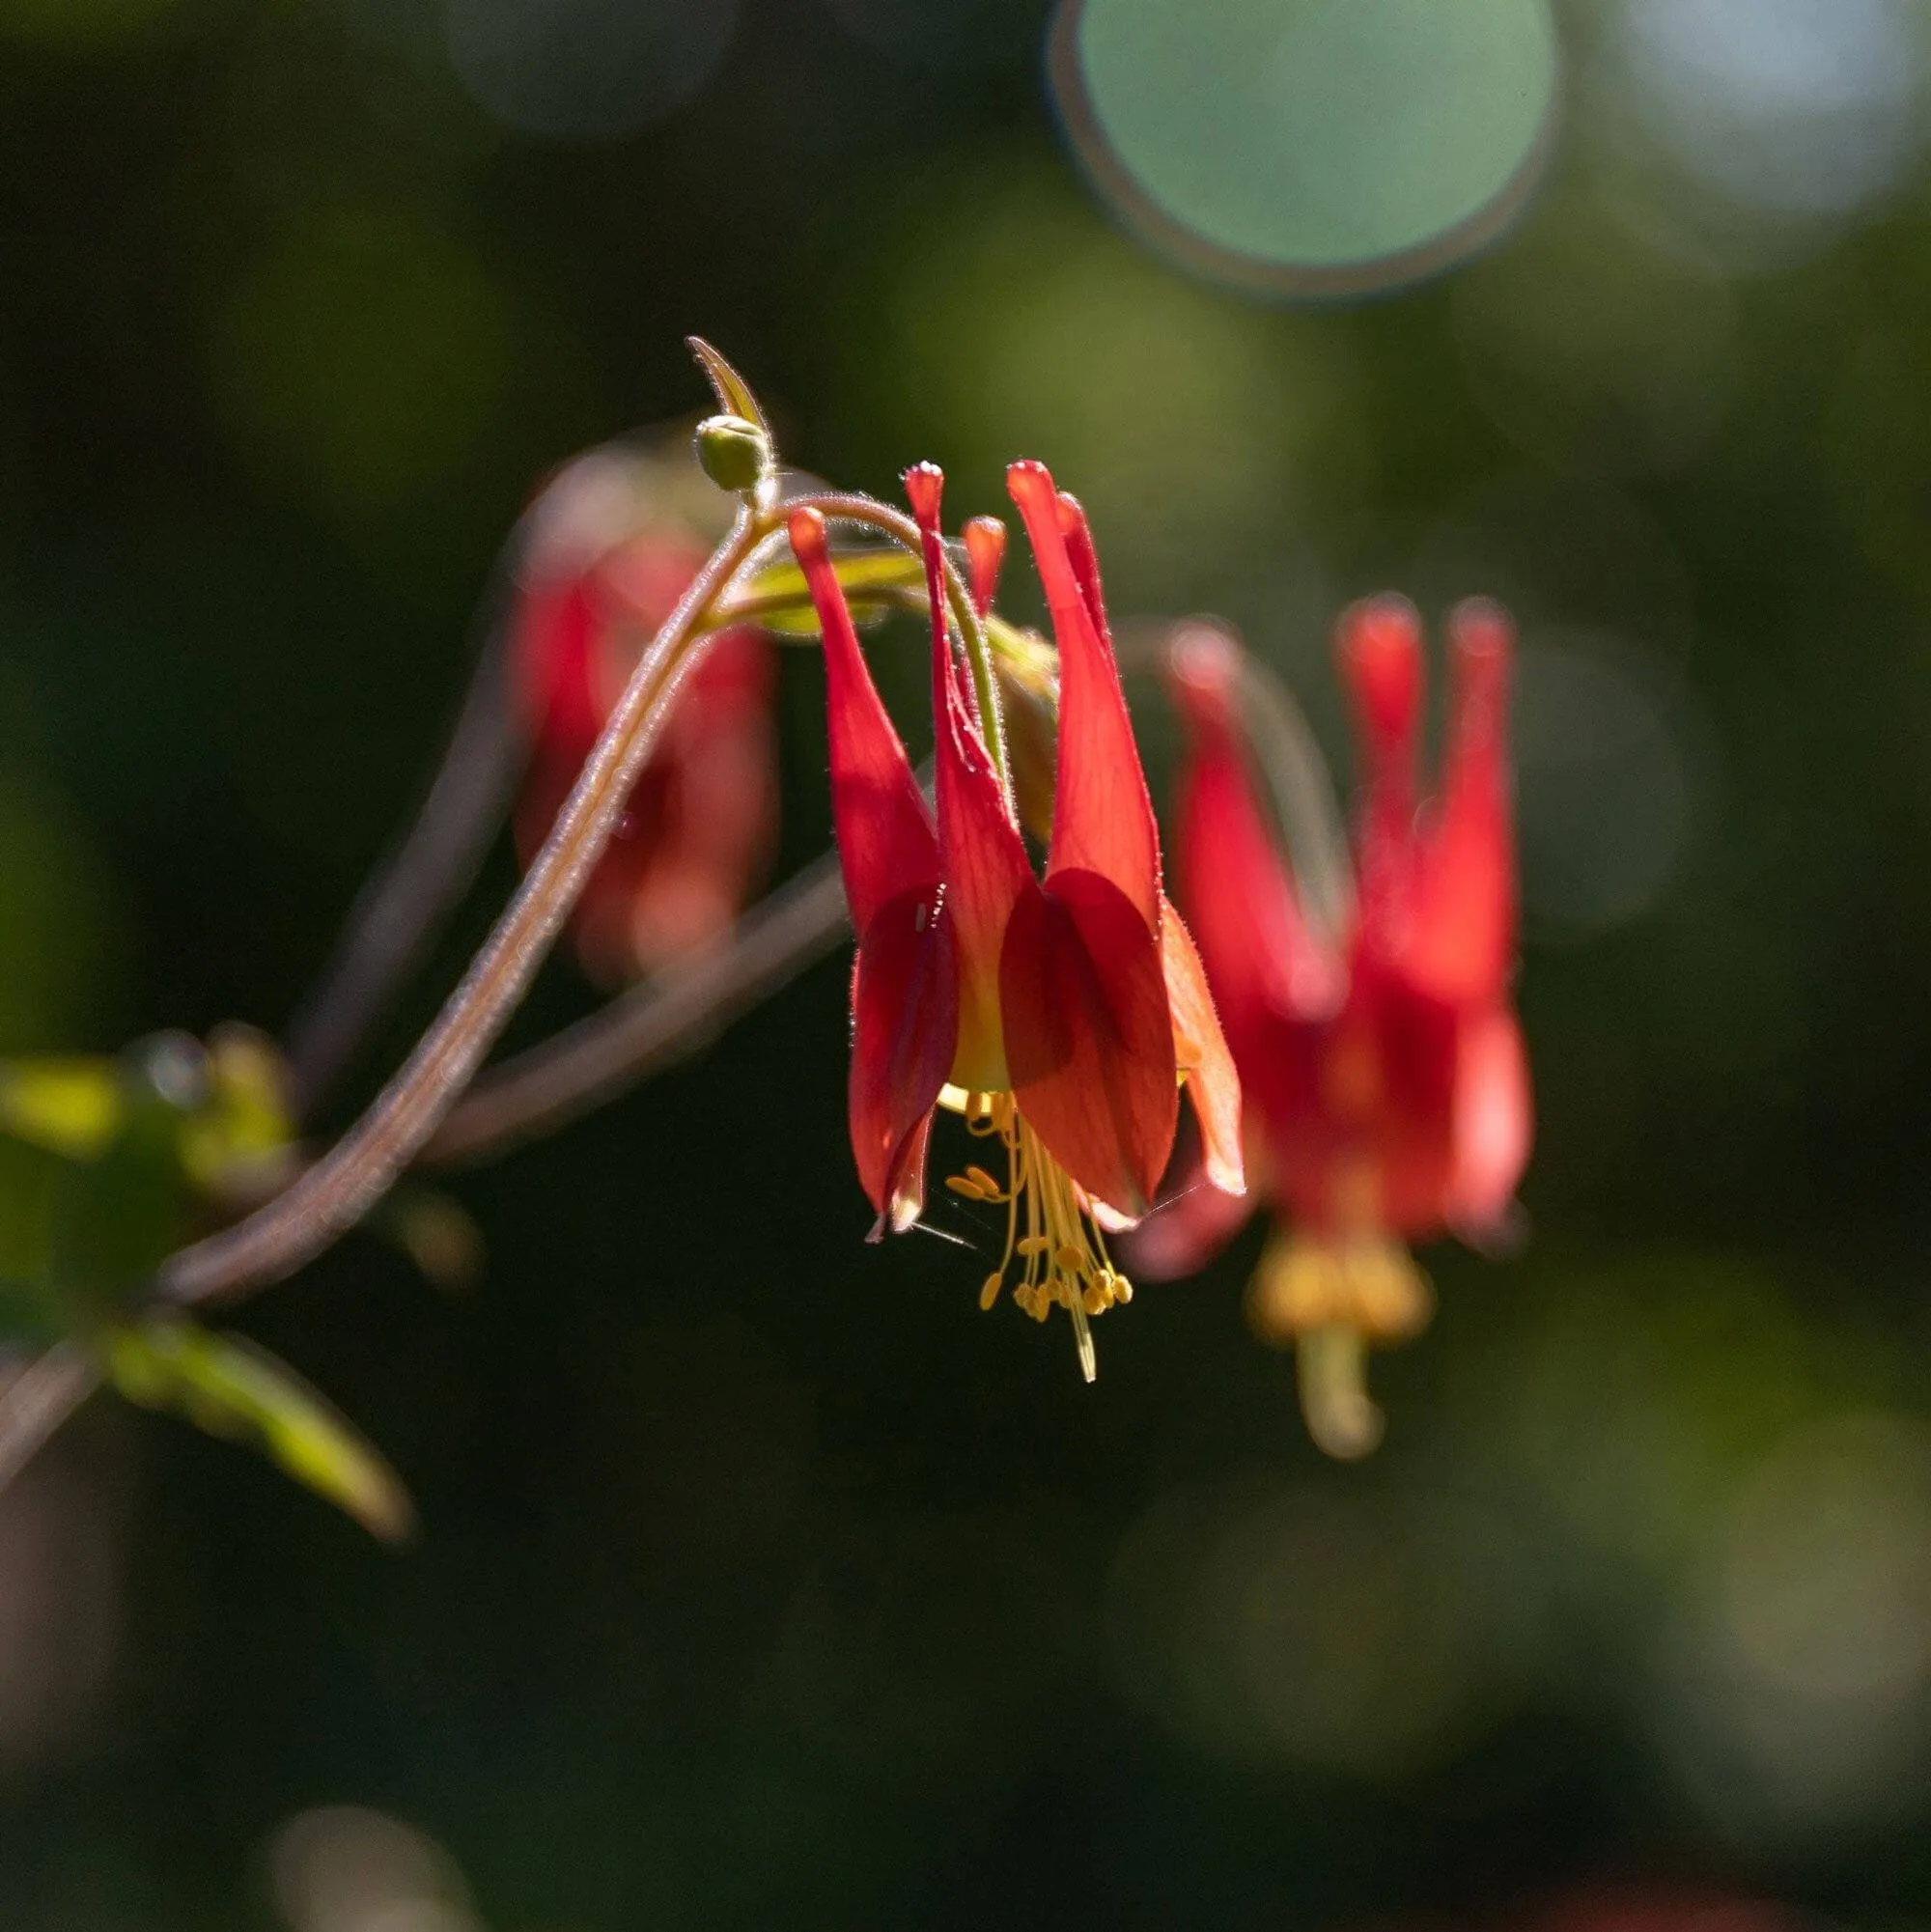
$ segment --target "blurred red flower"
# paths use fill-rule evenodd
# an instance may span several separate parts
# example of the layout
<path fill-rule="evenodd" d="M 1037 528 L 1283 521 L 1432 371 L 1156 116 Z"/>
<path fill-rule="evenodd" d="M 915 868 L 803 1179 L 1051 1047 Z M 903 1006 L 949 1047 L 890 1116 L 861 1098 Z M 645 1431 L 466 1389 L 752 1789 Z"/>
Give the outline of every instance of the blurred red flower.
<path fill-rule="evenodd" d="M 1364 1392 L 1363 1347 L 1414 1334 L 1430 1314 L 1431 1292 L 1405 1246 L 1450 1230 L 1480 1243 L 1503 1227 L 1532 1136 L 1525 1050 L 1510 994 L 1516 960 L 1517 894 L 1506 713 L 1512 631 L 1497 605 L 1467 602 L 1450 618 L 1452 679 L 1443 770 L 1437 795 L 1422 798 L 1417 774 L 1423 680 L 1418 619 L 1406 602 L 1383 597 L 1353 606 L 1338 627 L 1339 665 L 1354 704 L 1365 770 L 1352 897 L 1337 930 L 1327 930 L 1306 903 L 1259 798 L 1239 700 L 1243 666 L 1231 638 L 1203 627 L 1183 633 L 1170 656 L 1171 683 L 1189 736 L 1177 813 L 1177 876 L 1245 1095 L 1244 1126 L 1255 1192 L 1286 1210 L 1249 1287 L 1249 1318 L 1264 1338 L 1298 1346 L 1309 1427 L 1329 1452 L 1356 1455 L 1374 1445 L 1381 1418 Z M 1209 1189 L 1185 1191 L 1141 1233 L 1134 1264 L 1149 1274 L 1190 1273 L 1234 1232 L 1245 1215 Z"/>
<path fill-rule="evenodd" d="M 763 631 L 742 627 L 716 635 L 686 679 L 615 832 L 576 904 L 571 929 L 585 971 L 606 986 L 637 977 L 722 936 L 765 875 L 776 840 L 778 788 L 773 722 L 774 650 Z M 519 587 L 514 635 L 515 693 L 533 746 L 515 823 L 518 852 L 527 865 L 550 828 L 638 658 L 707 558 L 708 546 L 672 517 L 611 517 L 611 494 L 589 487 L 540 533 Z"/>

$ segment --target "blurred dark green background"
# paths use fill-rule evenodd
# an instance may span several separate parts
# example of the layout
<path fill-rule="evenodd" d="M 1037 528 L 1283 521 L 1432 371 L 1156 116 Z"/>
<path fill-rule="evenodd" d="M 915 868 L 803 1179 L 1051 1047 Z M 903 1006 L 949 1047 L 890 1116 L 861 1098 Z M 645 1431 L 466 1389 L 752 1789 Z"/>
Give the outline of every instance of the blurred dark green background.
<path fill-rule="evenodd" d="M 465 671 L 468 610 L 535 478 L 583 445 L 701 406 L 682 336 L 712 336 L 768 395 L 795 462 L 876 490 L 917 456 L 948 465 L 954 514 L 993 507 L 1007 456 L 1044 456 L 1092 509 L 1116 613 L 1217 610 L 1286 672 L 1346 772 L 1327 627 L 1362 591 L 1504 596 L 1525 628 L 1518 731 L 1528 930 L 1522 992 L 1541 1113 L 1520 1258 L 1430 1253 L 1442 1309 L 1425 1339 L 1376 1364 L 1389 1439 L 1364 1467 L 1328 1466 L 1302 1439 L 1288 1364 L 1245 1337 L 1238 1305 L 1256 1233 L 1205 1280 L 1148 1292 L 1101 1330 L 1102 1379 L 1081 1388 L 1063 1330 L 973 1312 L 974 1258 L 917 1236 L 874 1250 L 844 1144 L 844 965 L 822 966 L 682 1072 L 457 1188 L 489 1237 L 488 1278 L 450 1299 L 359 1239 L 240 1314 L 384 1444 L 420 1499 L 425 1536 L 398 1557 L 245 1454 L 99 1403 L 0 1504 L 0 1923 L 10 1932 L 613 1932 L 627 1927 L 1495 1924 L 1559 1894 L 1755 1895 L 1873 1928 L 1931 1918 L 1931 1195 L 1923 1176 L 1931 1051 L 1931 70 L 1918 0 L 1607 0 L 1562 13 L 1567 85 L 1552 175 L 1518 227 L 1472 265 L 1350 309 L 1260 306 L 1172 269 L 1107 218 L 1055 137 L 1033 1 L 0 0 L 0 1050 L 109 1048 L 156 1025 L 284 1024 L 435 750 Z M 816 669 L 785 666 L 787 864 L 826 837 Z M 408 1042 L 512 880 L 505 849 L 460 933 L 360 1068 L 364 1094 Z M 560 964 L 517 1026 L 529 1038 L 590 1001 Z M 1172 738 L 1151 689 L 1142 712 L 1157 776 Z"/>

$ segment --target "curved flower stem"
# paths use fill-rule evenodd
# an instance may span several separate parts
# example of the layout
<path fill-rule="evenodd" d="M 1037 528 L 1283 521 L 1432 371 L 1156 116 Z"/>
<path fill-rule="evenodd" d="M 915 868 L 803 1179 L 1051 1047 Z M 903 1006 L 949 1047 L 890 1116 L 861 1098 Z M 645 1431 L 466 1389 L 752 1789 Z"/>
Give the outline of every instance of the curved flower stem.
<path fill-rule="evenodd" d="M 286 1049 L 295 1118 L 311 1122 L 348 1067 L 372 1025 L 420 959 L 474 878 L 503 818 L 527 743 L 512 703 L 508 622 L 528 518 L 502 548 L 473 621 L 475 667 L 441 761 L 411 826 L 357 897 L 327 966 L 292 1022 Z"/>
<path fill-rule="evenodd" d="M 742 510 L 732 529 L 640 660 L 579 779 L 515 898 L 430 1030 L 353 1128 L 285 1190 L 233 1226 L 176 1252 L 156 1274 L 158 1297 L 184 1305 L 219 1300 L 282 1277 L 317 1255 L 357 1221 L 425 1148 L 439 1164 L 471 1159 L 582 1110 L 671 1059 L 714 1020 L 770 991 L 830 941 L 843 924 L 842 888 L 818 879 L 780 899 L 740 946 L 674 980 L 639 992 L 514 1063 L 476 1095 L 477 1110 L 437 1134 L 533 976 L 607 838 L 657 736 L 664 704 L 709 633 L 735 574 L 775 524 L 777 508 Z M 964 636 L 988 734 L 1005 760 L 989 637 L 959 573 L 947 559 L 947 602 Z M 784 512 L 809 502 L 827 517 L 867 525 L 916 552 L 920 539 L 913 519 L 870 496 L 822 491 L 787 501 Z"/>
<path fill-rule="evenodd" d="M 93 1357 L 73 1341 L 59 1342 L 20 1369 L 0 1392 L 0 1490 L 5 1488 L 65 1421 L 99 1385 L 100 1372 Z"/>
<path fill-rule="evenodd" d="M 1240 670 L 1239 705 L 1250 750 L 1264 779 L 1291 859 L 1301 902 L 1329 944 L 1336 943 L 1352 922 L 1354 904 L 1353 871 L 1332 780 L 1317 741 L 1301 707 L 1284 684 L 1246 650 L 1229 628 L 1213 619 L 1194 617 L 1175 622 L 1124 647 L 1123 659 L 1132 670 L 1159 670 L 1189 633 L 1207 632 L 1230 640 Z"/>
<path fill-rule="evenodd" d="M 451 1111 L 419 1157 L 426 1165 L 454 1166 L 488 1159 L 601 1105 L 702 1045 L 719 1028 L 828 952 L 848 927 L 847 908 L 836 851 L 824 854 L 743 916 L 731 939 L 621 994 L 594 1013 L 480 1077 Z"/>
<path fill-rule="evenodd" d="M 1302 710 L 1278 678 L 1243 651 L 1241 658 L 1241 691 L 1250 745 L 1268 784 L 1295 869 L 1302 903 L 1330 943 L 1337 943 L 1352 923 L 1354 905 L 1353 870 L 1330 774 Z"/>
<path fill-rule="evenodd" d="M 232 1227 L 178 1250 L 159 1269 L 154 1285 L 161 1299 L 183 1304 L 206 1302 L 279 1278 L 321 1252 L 362 1217 L 432 1136 L 519 1001 L 590 869 L 600 857 L 661 726 L 665 706 L 696 654 L 691 635 L 700 617 L 770 526 L 764 518 L 742 506 L 730 532 L 693 581 L 640 660 L 543 847 L 510 905 L 429 1031 L 353 1128 L 283 1193 Z"/>

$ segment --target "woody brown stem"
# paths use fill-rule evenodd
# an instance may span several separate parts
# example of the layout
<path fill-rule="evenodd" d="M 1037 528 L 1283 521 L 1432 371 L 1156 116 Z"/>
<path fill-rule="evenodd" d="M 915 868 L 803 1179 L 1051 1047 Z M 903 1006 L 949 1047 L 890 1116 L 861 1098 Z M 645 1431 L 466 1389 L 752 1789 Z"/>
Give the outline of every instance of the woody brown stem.
<path fill-rule="evenodd" d="M 601 855 L 658 736 L 669 701 L 702 647 L 691 642 L 698 620 L 767 530 L 750 509 L 742 507 L 732 529 L 692 582 L 637 665 L 548 836 L 510 905 L 428 1032 L 354 1127 L 283 1193 L 232 1227 L 177 1251 L 157 1272 L 158 1296 L 182 1305 L 208 1302 L 281 1278 L 320 1253 L 364 1216 L 433 1135 L 523 995 L 589 872 Z"/>
<path fill-rule="evenodd" d="M 824 955 L 848 929 L 843 882 L 835 851 L 823 855 L 742 917 L 730 939 L 621 994 L 581 1021 L 479 1077 L 422 1151 L 424 1164 L 452 1167 L 480 1161 L 521 1143 L 604 1103 L 694 1050 L 725 1024 Z"/>
<path fill-rule="evenodd" d="M 305 1125 L 316 1118 L 379 1015 L 424 955 L 474 878 L 504 816 L 527 745 L 511 695 L 510 613 L 530 519 L 526 517 L 498 558 L 473 624 L 476 638 L 474 670 L 440 763 L 413 823 L 356 899 L 328 964 L 290 1027 L 286 1052 L 294 1116 Z"/>

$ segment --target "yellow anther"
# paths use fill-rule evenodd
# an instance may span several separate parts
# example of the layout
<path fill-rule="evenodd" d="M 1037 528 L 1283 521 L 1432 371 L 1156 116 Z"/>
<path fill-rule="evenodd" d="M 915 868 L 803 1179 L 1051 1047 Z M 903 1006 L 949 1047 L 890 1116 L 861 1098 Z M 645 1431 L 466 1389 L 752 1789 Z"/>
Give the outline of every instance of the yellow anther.
<path fill-rule="evenodd" d="M 1089 1200 L 1039 1140 L 1008 1093 L 987 1094 L 948 1086 L 942 1103 L 960 1112 L 976 1137 L 1000 1139 L 1010 1160 L 1010 1179 L 1002 1184 L 985 1167 L 972 1163 L 946 1183 L 961 1197 L 1007 1207 L 1006 1245 L 997 1270 L 981 1284 L 980 1306 L 989 1311 L 995 1303 L 1018 1258 L 1020 1278 L 1010 1285 L 1014 1305 L 1042 1325 L 1054 1307 L 1063 1307 L 1071 1317 L 1081 1375 L 1090 1382 L 1097 1370 L 1088 1320 L 1132 1298 L 1131 1284 L 1114 1271 Z"/>

